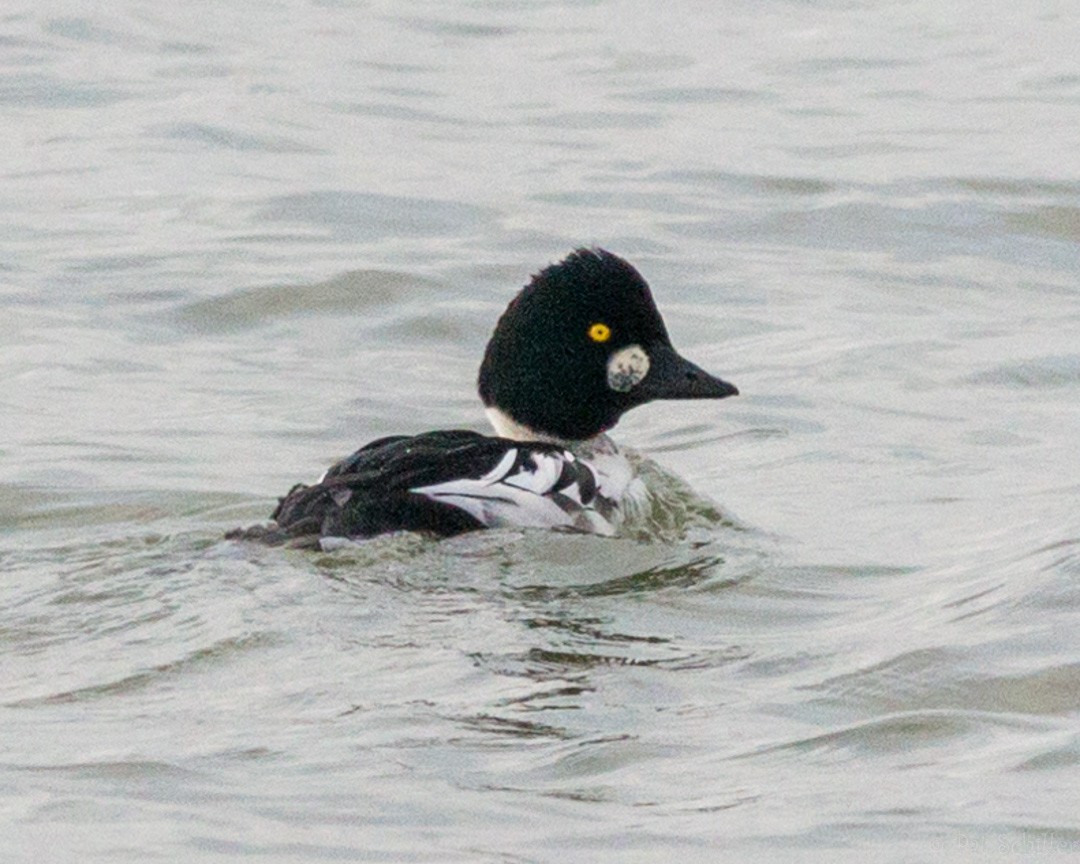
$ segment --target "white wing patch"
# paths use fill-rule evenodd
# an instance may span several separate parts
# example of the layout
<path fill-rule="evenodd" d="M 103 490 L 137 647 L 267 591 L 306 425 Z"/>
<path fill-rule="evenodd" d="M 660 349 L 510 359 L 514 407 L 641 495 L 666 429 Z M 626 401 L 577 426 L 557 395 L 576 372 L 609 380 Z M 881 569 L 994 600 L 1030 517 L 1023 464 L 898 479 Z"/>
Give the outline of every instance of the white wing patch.
<path fill-rule="evenodd" d="M 503 479 L 510 470 L 517 458 L 517 449 L 511 449 L 506 452 L 502 458 L 491 471 L 479 478 L 476 482 L 482 484 L 487 484 L 496 483 Z M 411 491 L 419 492 L 424 491 L 421 489 L 415 489 Z M 438 487 L 426 487 L 430 489 Z"/>
<path fill-rule="evenodd" d="M 534 493 L 538 495 L 544 495 L 554 490 L 566 462 L 573 459 L 572 455 L 566 454 L 532 453 L 530 460 L 537 469 L 533 471 L 529 470 L 527 461 L 525 470 L 506 476 L 502 482 Z"/>
<path fill-rule="evenodd" d="M 461 478 L 410 490 L 432 500 L 459 508 L 489 527 L 564 528 L 609 536 L 615 534 L 617 509 L 612 502 L 597 494 L 599 477 L 591 467 L 567 451 L 533 450 L 527 447 L 511 447 L 491 470 L 477 478 Z"/>

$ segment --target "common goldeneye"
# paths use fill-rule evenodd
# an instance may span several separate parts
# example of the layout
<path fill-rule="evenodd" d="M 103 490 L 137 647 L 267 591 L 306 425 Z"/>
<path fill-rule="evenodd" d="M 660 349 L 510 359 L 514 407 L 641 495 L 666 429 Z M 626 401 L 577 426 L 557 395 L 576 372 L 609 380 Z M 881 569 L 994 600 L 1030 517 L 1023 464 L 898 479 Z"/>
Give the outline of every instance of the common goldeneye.
<path fill-rule="evenodd" d="M 320 538 L 365 538 L 391 531 L 413 530 L 445 537 L 481 528 L 504 526 L 558 528 L 612 535 L 623 519 L 624 498 L 639 493 L 630 463 L 605 434 L 627 410 L 655 399 L 720 399 L 738 394 L 737 388 L 682 358 L 673 347 L 645 280 L 630 263 L 604 249 L 580 249 L 535 275 L 507 307 L 489 341 L 479 373 L 479 393 L 497 438 L 459 429 L 377 439 L 330 468 L 317 484 L 295 486 L 279 503 L 271 518 L 275 524 L 229 535 L 318 545 Z"/>

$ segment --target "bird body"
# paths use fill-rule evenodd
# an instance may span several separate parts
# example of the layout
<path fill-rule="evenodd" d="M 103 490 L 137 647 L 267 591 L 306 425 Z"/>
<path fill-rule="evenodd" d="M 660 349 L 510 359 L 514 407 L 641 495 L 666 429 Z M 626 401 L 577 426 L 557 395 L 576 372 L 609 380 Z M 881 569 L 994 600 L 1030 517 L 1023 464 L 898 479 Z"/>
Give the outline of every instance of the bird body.
<path fill-rule="evenodd" d="M 562 261 L 541 271 L 510 303 L 487 346 L 479 376 L 479 391 L 497 435 L 488 437 L 469 430 L 445 430 L 377 439 L 331 467 L 316 484 L 294 486 L 271 515 L 275 525 L 238 534 L 277 542 L 334 537 L 362 538 L 405 529 L 444 537 L 482 528 L 512 526 L 616 534 L 631 500 L 647 493 L 628 460 L 606 433 L 628 409 L 658 399 L 719 399 L 739 393 L 732 385 L 703 371 L 676 353 L 644 278 L 624 260 L 601 249 L 579 249 Z"/>

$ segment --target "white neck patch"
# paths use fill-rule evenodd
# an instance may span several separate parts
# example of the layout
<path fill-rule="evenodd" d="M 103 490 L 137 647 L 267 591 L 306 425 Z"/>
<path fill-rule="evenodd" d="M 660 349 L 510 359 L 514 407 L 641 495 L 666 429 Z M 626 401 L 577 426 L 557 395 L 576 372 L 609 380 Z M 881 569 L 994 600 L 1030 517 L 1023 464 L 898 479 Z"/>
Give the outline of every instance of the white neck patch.
<path fill-rule="evenodd" d="M 497 435 L 501 437 L 519 441 L 534 441 L 554 443 L 565 443 L 563 440 L 551 435 L 539 432 L 517 421 L 507 413 L 496 407 L 492 406 L 485 409 L 486 414 Z"/>
<path fill-rule="evenodd" d="M 650 361 L 648 355 L 640 345 L 632 344 L 612 354 L 607 363 L 607 383 L 610 388 L 618 392 L 628 392 L 646 376 L 650 367 Z"/>

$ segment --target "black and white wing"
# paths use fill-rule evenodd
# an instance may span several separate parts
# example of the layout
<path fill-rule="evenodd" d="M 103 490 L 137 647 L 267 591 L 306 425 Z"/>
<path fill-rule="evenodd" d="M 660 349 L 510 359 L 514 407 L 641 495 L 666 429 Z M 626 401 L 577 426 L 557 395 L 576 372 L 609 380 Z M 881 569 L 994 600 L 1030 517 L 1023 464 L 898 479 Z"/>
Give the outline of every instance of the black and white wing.
<path fill-rule="evenodd" d="M 558 445 L 487 437 L 471 431 L 451 430 L 376 440 L 332 467 L 316 485 L 293 487 L 272 515 L 278 527 L 267 532 L 263 539 L 286 540 L 301 537 L 368 537 L 391 531 L 414 530 L 448 536 L 485 527 L 508 526 L 569 529 L 609 535 L 614 533 L 616 507 L 598 488 L 598 477 L 589 465 Z"/>
<path fill-rule="evenodd" d="M 607 535 L 614 534 L 614 504 L 599 494 L 597 477 L 591 467 L 568 451 L 553 445 L 508 441 L 505 451 L 497 463 L 479 477 L 457 477 L 443 482 L 414 487 L 411 491 L 432 501 L 455 507 L 465 512 L 487 527 L 503 527 L 560 528 Z"/>

